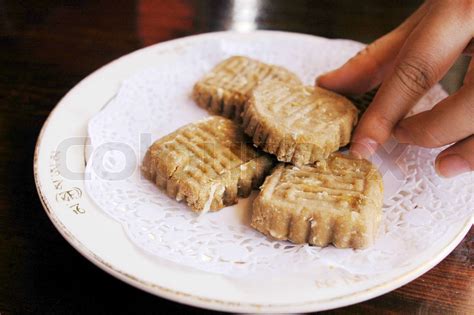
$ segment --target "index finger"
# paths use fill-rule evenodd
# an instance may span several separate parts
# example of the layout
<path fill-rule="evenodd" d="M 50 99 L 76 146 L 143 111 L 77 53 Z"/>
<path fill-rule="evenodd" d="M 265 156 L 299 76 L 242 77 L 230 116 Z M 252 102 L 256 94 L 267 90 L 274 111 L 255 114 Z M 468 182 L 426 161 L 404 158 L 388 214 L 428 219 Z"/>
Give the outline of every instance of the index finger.
<path fill-rule="evenodd" d="M 394 60 L 407 37 L 416 26 L 425 14 L 427 10 L 427 2 L 424 2 L 411 16 L 395 29 L 367 46 L 339 68 L 326 73 L 316 78 L 316 85 L 343 94 L 362 94 L 380 85 L 384 76 L 393 65 Z"/>

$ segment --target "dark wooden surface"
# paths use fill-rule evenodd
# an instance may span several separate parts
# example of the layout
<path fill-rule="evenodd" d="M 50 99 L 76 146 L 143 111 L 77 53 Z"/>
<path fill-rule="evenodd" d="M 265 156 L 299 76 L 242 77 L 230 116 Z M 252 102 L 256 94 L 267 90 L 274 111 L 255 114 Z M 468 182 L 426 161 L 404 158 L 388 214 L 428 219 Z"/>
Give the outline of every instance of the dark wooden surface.
<path fill-rule="evenodd" d="M 35 141 L 44 120 L 61 97 L 81 79 L 102 65 L 122 55 L 144 46 L 158 42 L 187 35 L 235 27 L 238 23 L 232 1 L 101 0 L 44 0 L 40 1 L 0 0 L 0 313 L 109 313 L 116 312 L 155 313 L 165 310 L 180 312 L 200 313 L 205 311 L 171 302 L 142 292 L 117 280 L 95 267 L 67 244 L 49 221 L 42 208 L 35 191 L 32 170 L 32 158 Z M 419 1 L 293 1 L 258 1 L 259 9 L 256 21 L 258 28 L 286 30 L 369 42 L 397 25 L 418 5 Z M 332 311 L 343 314 L 364 313 L 438 314 L 474 313 L 474 232 L 472 228 L 465 240 L 439 265 L 413 282 L 393 292 L 360 304 Z M 453 91 L 460 85 L 466 60 L 461 60 L 443 81 L 448 90 Z"/>

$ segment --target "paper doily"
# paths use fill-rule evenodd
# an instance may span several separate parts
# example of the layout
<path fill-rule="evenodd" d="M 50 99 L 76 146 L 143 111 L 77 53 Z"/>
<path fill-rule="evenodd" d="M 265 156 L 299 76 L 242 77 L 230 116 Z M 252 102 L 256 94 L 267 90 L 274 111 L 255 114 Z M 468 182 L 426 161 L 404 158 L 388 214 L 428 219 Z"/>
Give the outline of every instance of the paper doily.
<path fill-rule="evenodd" d="M 269 240 L 248 226 L 252 197 L 240 200 L 239 204 L 220 211 L 200 216 L 193 213 L 183 204 L 169 198 L 141 176 L 139 166 L 148 147 L 153 141 L 187 123 L 195 121 L 209 115 L 191 100 L 190 93 L 195 82 L 218 62 L 232 55 L 245 55 L 270 63 L 281 65 L 297 73 L 305 83 L 312 85 L 316 76 L 340 65 L 362 48 L 362 44 L 345 40 L 332 40 L 316 37 L 281 37 L 276 35 L 263 37 L 256 41 L 241 36 L 239 40 L 206 39 L 179 46 L 171 52 L 164 51 L 156 57 L 164 59 L 163 63 L 141 72 L 125 81 L 114 99 L 90 121 L 88 130 L 93 150 L 87 164 L 85 185 L 89 195 L 106 213 L 122 224 L 131 241 L 149 254 L 183 265 L 235 277 L 268 272 L 308 272 L 335 267 L 343 272 L 355 275 L 370 275 L 407 266 L 450 229 L 455 228 L 472 215 L 474 200 L 472 175 L 468 174 L 453 180 L 443 180 L 436 176 L 432 164 L 438 151 L 401 145 L 392 141 L 379 151 L 374 159 L 384 176 L 385 191 L 384 214 L 378 238 L 374 246 L 365 250 L 339 249 L 332 247 L 322 248 Z M 417 111 L 428 108 L 446 96 L 440 86 L 436 86 L 415 106 Z"/>

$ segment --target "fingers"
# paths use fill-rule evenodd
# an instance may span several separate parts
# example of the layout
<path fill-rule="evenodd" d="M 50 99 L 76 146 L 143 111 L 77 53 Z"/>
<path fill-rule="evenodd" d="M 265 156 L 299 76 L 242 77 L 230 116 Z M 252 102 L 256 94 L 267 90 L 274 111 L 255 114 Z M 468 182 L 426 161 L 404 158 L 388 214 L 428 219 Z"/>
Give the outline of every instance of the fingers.
<path fill-rule="evenodd" d="M 388 74 L 372 103 L 362 118 L 354 134 L 353 139 L 357 143 L 350 148 L 354 154 L 365 156 L 368 146 L 373 152 L 378 145 L 385 142 L 391 134 L 393 128 L 406 114 L 409 110 L 447 71 L 464 49 L 472 36 L 471 32 L 459 32 L 459 30 L 473 25 L 466 25 L 464 13 L 455 6 L 443 8 L 449 2 L 439 2 L 441 7 L 433 11 L 428 11 L 422 20 L 415 28 L 407 39 L 396 59 L 394 67 Z"/>
<path fill-rule="evenodd" d="M 436 105 L 432 110 L 426 111 L 402 120 L 397 126 L 394 131 L 395 138 L 401 143 L 414 144 L 425 147 L 438 147 L 449 144 L 469 136 L 474 133 L 474 85 L 470 84 L 464 86 L 453 95 L 445 99 Z"/>
<path fill-rule="evenodd" d="M 408 35 L 419 22 L 426 12 L 426 4 L 423 4 L 419 9 L 397 28 L 369 45 L 340 68 L 325 74 L 317 78 L 316 85 L 344 94 L 361 94 L 374 88 L 379 85 L 383 78 L 385 73 L 392 67 L 396 56 Z"/>
<path fill-rule="evenodd" d="M 435 163 L 435 167 L 437 172 L 440 176 L 447 177 L 453 177 L 466 172 L 473 171 L 474 169 L 474 136 L 471 136 L 457 143 L 440 153 L 437 158 Z"/>

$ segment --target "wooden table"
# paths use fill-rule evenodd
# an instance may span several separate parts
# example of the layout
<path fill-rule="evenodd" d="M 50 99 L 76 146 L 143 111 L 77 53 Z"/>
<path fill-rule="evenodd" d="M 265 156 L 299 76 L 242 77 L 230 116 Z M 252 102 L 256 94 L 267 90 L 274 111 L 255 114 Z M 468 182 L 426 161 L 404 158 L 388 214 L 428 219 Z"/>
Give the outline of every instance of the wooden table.
<path fill-rule="evenodd" d="M 41 0 L 0 0 L 0 272 L 0 313 L 105 313 L 130 311 L 148 313 L 164 310 L 197 313 L 205 311 L 155 297 L 127 285 L 98 269 L 80 255 L 62 238 L 45 215 L 35 190 L 32 171 L 32 156 L 37 135 L 46 117 L 63 95 L 85 76 L 102 65 L 122 55 L 144 46 L 158 42 L 187 35 L 230 28 L 254 28 L 286 30 L 369 42 L 396 26 L 418 5 L 420 1 L 252 1 L 122 0 Z M 474 232 L 472 228 L 467 237 L 443 262 L 415 281 L 393 292 L 363 303 L 333 311 L 335 313 L 420 313 L 425 314 L 474 313 Z M 448 90 L 453 91 L 460 85 L 466 61 L 462 59 L 443 81 Z M 250 5 L 257 3 L 258 13 L 254 18 L 236 9 L 241 5 Z"/>

